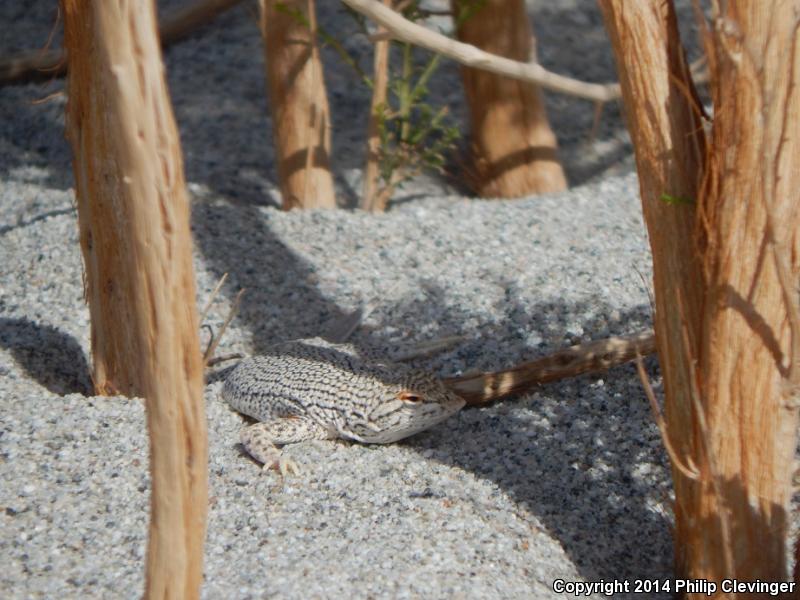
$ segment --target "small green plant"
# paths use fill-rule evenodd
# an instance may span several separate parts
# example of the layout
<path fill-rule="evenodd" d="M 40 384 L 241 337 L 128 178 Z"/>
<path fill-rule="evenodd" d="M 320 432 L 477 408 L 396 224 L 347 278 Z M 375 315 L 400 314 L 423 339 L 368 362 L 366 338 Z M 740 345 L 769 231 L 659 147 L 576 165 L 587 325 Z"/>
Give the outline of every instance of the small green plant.
<path fill-rule="evenodd" d="M 433 53 L 422 65 L 416 60 L 413 45 L 406 43 L 391 42 L 400 46 L 401 54 L 398 69 L 390 69 L 388 87 L 390 94 L 387 101 L 376 106 L 374 116 L 377 120 L 380 143 L 378 154 L 378 168 L 381 184 L 377 192 L 379 205 L 384 206 L 396 189 L 426 170 L 443 173 L 448 153 L 454 150 L 460 135 L 460 129 L 451 119 L 447 106 L 438 106 L 430 102 L 428 84 L 440 64 L 441 56 Z M 334 50 L 340 58 L 356 72 L 360 80 L 372 90 L 374 81 L 338 39 L 319 25 L 317 35 L 322 44 Z M 460 3 L 458 13 L 453 19 L 456 27 L 471 16 L 486 0 L 470 0 Z M 430 12 L 421 8 L 417 0 L 404 3 L 401 12 L 405 18 L 415 22 L 430 16 Z M 280 3 L 278 9 L 309 28 L 308 20 L 302 12 Z M 365 17 L 351 9 L 345 8 L 363 35 L 370 36 Z"/>
<path fill-rule="evenodd" d="M 429 91 L 427 85 L 439 64 L 440 56 L 435 54 L 422 68 L 414 67 L 413 50 L 411 44 L 402 44 L 402 61 L 400 73 L 390 76 L 389 87 L 392 101 L 378 105 L 375 110 L 378 121 L 378 130 L 381 143 L 378 158 L 382 188 L 378 194 L 389 198 L 395 189 L 427 169 L 443 173 L 447 153 L 453 150 L 460 135 L 460 129 L 450 120 L 447 106 L 436 107 L 428 102 Z"/>
<path fill-rule="evenodd" d="M 686 197 L 678 196 L 674 196 L 666 193 L 662 193 L 659 197 L 660 200 L 670 205 L 679 205 L 694 204 L 694 199 Z"/>

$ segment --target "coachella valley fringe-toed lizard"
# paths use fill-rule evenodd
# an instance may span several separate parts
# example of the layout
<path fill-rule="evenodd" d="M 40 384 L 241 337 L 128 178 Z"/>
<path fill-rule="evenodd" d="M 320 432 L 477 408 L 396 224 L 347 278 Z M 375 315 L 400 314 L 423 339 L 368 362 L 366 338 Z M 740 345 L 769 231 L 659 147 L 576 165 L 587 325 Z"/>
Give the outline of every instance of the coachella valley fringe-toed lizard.
<path fill-rule="evenodd" d="M 466 403 L 433 375 L 401 364 L 381 361 L 378 357 L 358 352 L 351 344 L 334 344 L 318 338 L 284 342 L 265 354 L 242 360 L 225 380 L 221 394 L 232 408 L 259 421 L 242 429 L 241 441 L 247 452 L 266 467 L 278 467 L 283 475 L 298 468 L 276 446 L 308 440 L 341 438 L 366 443 L 384 444 L 394 442 L 429 428 L 454 414 Z"/>
<path fill-rule="evenodd" d="M 265 354 L 241 360 L 224 382 L 222 396 L 232 408 L 260 421 L 241 430 L 241 441 L 247 452 L 267 468 L 276 467 L 284 474 L 298 467 L 275 446 L 308 440 L 339 438 L 378 444 L 391 443 L 432 427 L 459 411 L 466 404 L 479 405 L 525 391 L 535 385 L 583 373 L 600 371 L 655 351 L 655 338 L 651 330 L 631 335 L 606 339 L 570 347 L 548 356 L 493 373 L 481 373 L 441 380 L 430 374 L 397 362 L 389 362 L 370 352 L 359 352 L 353 345 L 331 343 L 319 337 L 280 344 Z"/>

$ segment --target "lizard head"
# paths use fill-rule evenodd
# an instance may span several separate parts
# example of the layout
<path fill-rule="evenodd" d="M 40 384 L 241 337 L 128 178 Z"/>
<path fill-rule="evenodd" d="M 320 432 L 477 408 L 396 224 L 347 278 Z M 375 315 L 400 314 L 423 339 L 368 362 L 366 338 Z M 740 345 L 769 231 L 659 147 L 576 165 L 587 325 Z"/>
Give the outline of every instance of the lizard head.
<path fill-rule="evenodd" d="M 367 422 L 352 433 L 354 438 L 367 443 L 389 443 L 402 439 L 429 428 L 454 414 L 464 406 L 465 401 L 444 386 L 442 382 L 430 374 L 422 371 L 408 371 L 398 381 L 386 386 L 378 402 L 374 403 L 367 416 Z"/>

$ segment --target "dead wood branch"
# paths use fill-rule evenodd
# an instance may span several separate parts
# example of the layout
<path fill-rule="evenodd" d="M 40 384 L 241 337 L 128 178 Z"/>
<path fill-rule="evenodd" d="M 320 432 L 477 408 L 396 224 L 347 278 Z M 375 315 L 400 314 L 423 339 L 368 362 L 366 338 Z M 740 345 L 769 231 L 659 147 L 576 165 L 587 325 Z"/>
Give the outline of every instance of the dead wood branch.
<path fill-rule="evenodd" d="M 46 80 L 63 76 L 66 72 L 67 65 L 63 49 L 48 50 L 44 49 L 24 52 L 7 58 L 0 58 L 0 84 L 25 83 Z M 239 3 L 242 0 L 201 0 L 188 6 L 176 9 L 165 16 L 159 28 L 159 36 L 163 48 L 184 38 L 197 29 L 210 22 L 219 14 Z"/>
<path fill-rule="evenodd" d="M 367 159 L 364 171 L 364 179 L 363 194 L 361 200 L 361 208 L 371 211 L 380 212 L 384 211 L 388 200 L 385 194 L 379 194 L 379 163 L 381 142 L 380 137 L 380 112 L 386 104 L 389 78 L 388 70 L 391 44 L 388 37 L 374 43 L 373 91 L 368 126 Z M 379 28 L 377 35 L 387 34 L 385 30 Z M 386 5 L 390 8 L 392 0 L 383 0 Z"/>
<path fill-rule="evenodd" d="M 144 598 L 198 598 L 200 591 L 207 506 L 207 439 L 195 293 L 189 211 L 178 132 L 169 99 L 158 39 L 154 3 L 137 1 L 95 2 L 88 0 L 61 0 L 69 65 L 66 135 L 72 146 L 79 228 L 90 314 L 94 385 L 97 394 L 120 393 L 144 398 L 150 444 L 151 501 L 149 534 L 145 568 Z"/>
<path fill-rule="evenodd" d="M 222 337 L 230 323 L 238 312 L 241 298 L 246 289 L 241 289 L 236 296 L 229 312 L 219 331 L 215 336 L 212 331 L 212 336 L 209 342 L 208 346 L 203 354 L 203 363 L 204 367 L 210 367 L 214 358 L 214 353 Z"/>
<path fill-rule="evenodd" d="M 330 113 L 317 33 L 315 0 L 260 0 L 259 24 L 263 38 L 269 101 L 283 209 L 336 208 L 335 188 L 330 167 L 331 144 Z"/>
<path fill-rule="evenodd" d="M 628 336 L 615 337 L 573 346 L 542 358 L 520 364 L 509 369 L 499 371 L 460 376 L 443 380 L 446 386 L 465 399 L 469 405 L 480 405 L 523 392 L 537 385 L 587 373 L 602 371 L 635 359 L 637 354 L 645 355 L 655 353 L 655 337 L 652 331 L 645 331 Z"/>
<path fill-rule="evenodd" d="M 643 361 L 641 355 L 637 353 L 636 360 L 636 366 L 639 377 L 642 384 L 652 412 L 661 436 L 663 444 L 674 467 L 684 474 L 687 478 L 694 479 L 699 479 L 700 474 L 690 455 L 686 459 L 686 465 L 675 450 L 670 438 L 666 423 L 660 409 L 651 384 L 644 367 Z"/>
<path fill-rule="evenodd" d="M 217 283 L 212 291 L 206 304 L 200 314 L 199 323 L 202 325 L 204 322 L 208 312 L 215 299 L 227 278 L 228 274 L 226 271 L 222 276 Z"/>
<path fill-rule="evenodd" d="M 541 65 L 513 60 L 485 52 L 471 45 L 459 42 L 407 20 L 403 16 L 375 0 L 341 0 L 356 11 L 372 19 L 386 29 L 393 39 L 414 44 L 445 56 L 466 66 L 489 71 L 501 75 L 537 84 L 549 90 L 598 102 L 607 102 L 620 97 L 620 89 L 617 83 L 602 84 L 588 83 L 554 73 L 544 69 Z"/>

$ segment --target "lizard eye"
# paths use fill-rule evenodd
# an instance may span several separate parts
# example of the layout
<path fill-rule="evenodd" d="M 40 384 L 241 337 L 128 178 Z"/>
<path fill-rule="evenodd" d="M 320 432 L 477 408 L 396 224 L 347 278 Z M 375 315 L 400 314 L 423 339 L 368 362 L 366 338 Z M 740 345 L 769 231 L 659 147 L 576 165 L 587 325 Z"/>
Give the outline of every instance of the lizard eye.
<path fill-rule="evenodd" d="M 397 395 L 398 399 L 405 402 L 418 403 L 422 401 L 422 396 L 406 391 L 402 391 Z"/>

